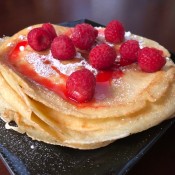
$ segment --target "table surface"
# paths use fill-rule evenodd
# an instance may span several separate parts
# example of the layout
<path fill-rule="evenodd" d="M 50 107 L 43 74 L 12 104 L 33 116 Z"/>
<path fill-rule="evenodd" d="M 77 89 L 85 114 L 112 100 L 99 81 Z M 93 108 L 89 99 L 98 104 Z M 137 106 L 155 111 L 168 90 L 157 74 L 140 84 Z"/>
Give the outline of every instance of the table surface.
<path fill-rule="evenodd" d="M 107 0 L 42 0 L 15 0 L 17 1 L 9 0 L 0 0 L 0 38 L 4 35 L 12 35 L 21 29 L 34 24 L 46 22 L 58 23 L 86 18 L 105 25 L 112 19 L 117 19 L 121 21 L 125 27 L 126 30 L 131 32 L 157 41 L 171 51 L 175 52 L 175 0 Z M 162 175 L 166 174 L 171 175 L 175 175 L 175 140 L 174 136 L 175 132 L 175 126 L 172 126 L 167 132 L 148 152 L 133 168 L 127 175 L 146 175 L 157 174 Z M 1 166 L 1 160 L 0 162 L 0 174 L 6 175 Z"/>

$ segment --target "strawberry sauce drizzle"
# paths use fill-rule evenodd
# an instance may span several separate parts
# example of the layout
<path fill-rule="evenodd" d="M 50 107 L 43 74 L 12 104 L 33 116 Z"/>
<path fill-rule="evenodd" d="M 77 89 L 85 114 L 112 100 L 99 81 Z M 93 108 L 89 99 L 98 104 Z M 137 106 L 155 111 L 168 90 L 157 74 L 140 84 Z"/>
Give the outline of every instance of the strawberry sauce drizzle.
<path fill-rule="evenodd" d="M 25 48 L 27 46 L 28 42 L 26 41 L 22 41 L 18 43 L 10 54 L 9 57 L 9 61 L 13 63 L 13 62 L 17 62 L 20 58 L 19 57 L 20 48 L 22 47 Z"/>
<path fill-rule="evenodd" d="M 74 101 L 70 100 L 68 96 L 67 97 L 66 87 L 66 83 L 65 83 L 68 77 L 68 76 L 61 73 L 57 68 L 52 65 L 51 64 L 49 60 L 44 61 L 43 64 L 50 65 L 51 68 L 56 72 L 56 76 L 63 79 L 64 84 L 57 84 L 56 80 L 53 80 L 49 77 L 44 77 L 38 74 L 36 71 L 28 62 L 22 61 L 23 57 L 20 56 L 21 49 L 21 46 L 25 49 L 28 45 L 27 41 L 20 41 L 15 47 L 9 55 L 8 60 L 13 66 L 15 70 L 16 70 L 25 76 L 50 90 L 54 92 L 60 96 L 64 99 L 67 100 L 73 104 L 79 106 L 77 107 L 82 107 L 93 106 L 93 103 L 99 101 L 103 100 L 112 96 L 111 83 L 112 79 L 116 79 L 121 77 L 125 74 L 119 69 L 119 66 L 114 65 L 110 70 L 100 71 L 98 73 L 96 77 L 96 87 L 94 97 L 90 102 L 80 104 Z"/>

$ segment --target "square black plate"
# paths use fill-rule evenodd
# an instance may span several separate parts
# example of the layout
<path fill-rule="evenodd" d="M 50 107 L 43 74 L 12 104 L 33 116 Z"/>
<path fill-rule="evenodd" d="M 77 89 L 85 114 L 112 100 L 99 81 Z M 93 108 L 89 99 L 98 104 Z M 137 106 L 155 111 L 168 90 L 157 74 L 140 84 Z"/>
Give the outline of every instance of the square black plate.
<path fill-rule="evenodd" d="M 0 119 L 0 156 L 3 156 L 4 161 L 6 162 L 12 174 L 19 175 L 53 175 L 57 174 L 62 175 L 86 175 L 93 174 L 91 175 L 122 174 L 126 174 L 139 160 L 164 133 L 175 123 L 175 118 L 170 120 L 166 121 L 159 125 L 148 130 L 128 137 L 117 141 L 105 147 L 94 150 L 85 151 L 68 148 L 46 144 L 42 142 L 34 141 L 25 135 L 23 135 L 11 130 L 6 130 L 4 126 L 4 122 Z M 97 23 L 87 20 L 79 20 L 71 22 L 61 23 L 61 25 L 68 26 L 72 27 L 79 23 L 85 22 L 93 25 L 94 26 L 103 26 Z M 172 53 L 172 60 L 173 58 L 175 61 L 175 57 Z"/>

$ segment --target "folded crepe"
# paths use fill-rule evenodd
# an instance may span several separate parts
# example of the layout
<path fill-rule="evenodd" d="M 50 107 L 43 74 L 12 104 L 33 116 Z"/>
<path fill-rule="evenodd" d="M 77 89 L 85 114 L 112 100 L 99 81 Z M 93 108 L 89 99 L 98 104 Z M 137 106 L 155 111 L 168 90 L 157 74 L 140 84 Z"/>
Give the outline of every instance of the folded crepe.
<path fill-rule="evenodd" d="M 143 131 L 156 125 L 172 117 L 175 112 L 175 66 L 170 58 L 170 54 L 165 48 L 154 41 L 126 32 L 125 35 L 125 40 L 133 39 L 139 41 L 141 47 L 153 47 L 161 50 L 166 58 L 166 64 L 161 70 L 153 73 L 148 73 L 141 71 L 136 63 L 121 68 L 123 75 L 116 78 L 112 79 L 110 86 L 104 89 L 96 89 L 95 95 L 97 100 L 80 104 L 66 99 L 45 85 L 47 78 L 57 79 L 57 83 L 60 87 L 65 84 L 64 75 L 68 75 L 75 70 L 75 63 L 70 60 L 62 62 L 54 59 L 49 50 L 38 52 L 34 51 L 26 42 L 29 31 L 42 25 L 35 25 L 27 28 L 10 37 L 1 38 L 0 49 L 0 84 L 1 88 L 0 95 L 0 106 L 1 118 L 5 121 L 5 125 L 8 130 L 9 128 L 21 133 L 25 133 L 33 139 L 52 144 L 81 149 L 93 149 L 105 146 L 118 139 Z M 83 54 L 78 50 L 76 56 L 81 58 L 77 65 L 80 67 L 84 66 L 88 68 L 92 71 L 97 71 L 86 61 L 82 62 Z M 54 25 L 57 35 L 70 33 L 71 28 Z M 27 72 L 29 64 L 35 68 L 35 72 Z M 41 74 L 37 82 L 34 78 L 36 74 Z M 12 126 L 8 123 L 15 120 L 16 126 Z M 50 69 L 57 65 L 58 70 Z M 116 49 L 121 45 L 113 45 Z M 12 56 L 17 58 L 11 60 Z M 62 89 L 58 88 L 60 93 Z"/>

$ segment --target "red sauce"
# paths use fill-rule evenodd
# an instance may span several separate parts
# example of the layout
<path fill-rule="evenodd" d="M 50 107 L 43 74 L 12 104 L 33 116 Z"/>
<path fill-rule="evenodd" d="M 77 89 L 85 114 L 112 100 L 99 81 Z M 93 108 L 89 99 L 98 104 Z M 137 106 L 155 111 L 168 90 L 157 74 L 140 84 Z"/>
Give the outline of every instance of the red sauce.
<path fill-rule="evenodd" d="M 8 59 L 15 69 L 22 74 L 32 80 L 36 82 L 50 90 L 53 91 L 59 95 L 63 98 L 70 101 L 66 94 L 66 83 L 65 83 L 68 77 L 68 76 L 63 74 L 54 66 L 53 66 L 49 60 L 46 60 L 42 63 L 49 66 L 50 64 L 50 68 L 55 71 L 54 76 L 55 77 L 49 76 L 42 76 L 38 74 L 33 66 L 34 65 L 29 64 L 20 53 L 20 48 L 22 45 L 25 49 L 27 45 L 27 41 L 22 41 L 17 44 L 13 50 L 9 55 L 9 59 Z M 111 70 L 99 71 L 98 75 L 96 77 L 96 87 L 94 97 L 91 102 L 84 104 L 79 104 L 73 101 L 70 102 L 80 107 L 93 106 L 93 102 L 97 102 L 98 101 L 103 100 L 108 97 L 112 96 L 111 85 L 111 80 L 115 78 L 119 78 L 123 76 L 123 72 L 115 65 L 114 66 Z M 63 84 L 56 83 L 58 79 L 62 79 Z"/>
<path fill-rule="evenodd" d="M 19 55 L 20 48 L 21 46 L 25 48 L 27 46 L 28 42 L 26 41 L 22 41 L 18 43 L 10 54 L 9 57 L 9 61 L 13 63 L 17 62 L 17 60 L 18 62 L 20 58 Z"/>
<path fill-rule="evenodd" d="M 43 86 L 53 91 L 63 97 L 63 98 L 67 99 L 66 94 L 66 88 L 64 84 L 57 84 L 56 82 L 52 81 L 52 79 L 48 77 L 44 77 L 39 75 L 32 66 L 33 65 L 29 65 L 29 63 L 25 62 L 26 61 L 22 59 L 24 58 L 20 56 L 20 47 L 22 46 L 25 48 L 27 45 L 27 41 L 23 41 L 19 43 L 18 43 L 10 54 L 8 59 L 10 62 L 18 72 L 22 73 L 25 76 L 32 80 L 33 80 Z M 67 77 L 66 75 L 62 74 L 59 70 L 52 66 L 51 66 L 53 70 L 55 70 L 60 78 L 64 79 L 64 83 L 66 81 Z M 43 63 L 48 65 L 51 64 L 49 60 L 47 60 L 43 62 Z"/>
<path fill-rule="evenodd" d="M 96 79 L 96 88 L 94 97 L 96 101 L 103 100 L 106 98 L 112 97 L 113 93 L 112 95 L 111 85 L 111 81 L 114 79 L 117 79 L 123 76 L 123 72 L 121 70 L 117 69 L 118 70 L 109 70 L 101 71 L 97 74 Z"/>
<path fill-rule="evenodd" d="M 101 71 L 97 74 L 96 79 L 97 82 L 104 82 L 109 81 L 109 82 L 114 78 L 119 78 L 123 76 L 123 72 L 119 69 L 115 70 L 109 70 Z"/>

